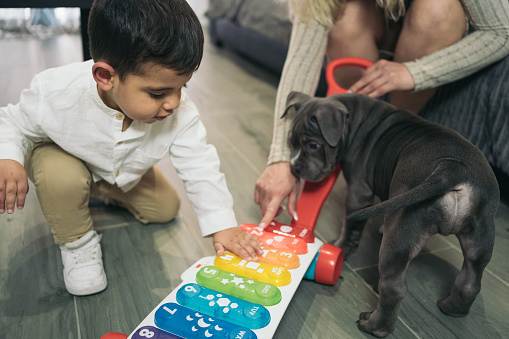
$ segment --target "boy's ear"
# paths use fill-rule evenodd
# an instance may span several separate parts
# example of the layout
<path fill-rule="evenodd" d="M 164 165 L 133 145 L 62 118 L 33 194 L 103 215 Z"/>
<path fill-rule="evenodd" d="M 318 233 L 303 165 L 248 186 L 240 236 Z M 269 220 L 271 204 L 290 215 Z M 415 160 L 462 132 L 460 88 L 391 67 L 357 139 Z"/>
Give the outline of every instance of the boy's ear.
<path fill-rule="evenodd" d="M 100 89 L 106 91 L 110 90 L 113 86 L 114 81 L 115 71 L 112 66 L 104 62 L 95 62 L 92 69 L 94 79 L 98 85 Z"/>

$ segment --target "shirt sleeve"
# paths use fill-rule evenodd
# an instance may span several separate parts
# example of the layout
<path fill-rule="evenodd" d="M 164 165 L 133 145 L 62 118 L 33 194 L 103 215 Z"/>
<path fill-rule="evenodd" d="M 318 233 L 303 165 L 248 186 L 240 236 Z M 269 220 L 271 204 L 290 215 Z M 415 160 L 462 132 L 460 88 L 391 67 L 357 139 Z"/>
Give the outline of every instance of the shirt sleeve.
<path fill-rule="evenodd" d="M 34 143 L 42 140 L 46 137 L 39 127 L 37 122 L 41 97 L 41 93 L 37 79 L 38 78 L 34 78 L 29 89 L 25 89 L 22 93 L 20 98 L 20 102 L 16 104 L 10 104 L 5 107 L 0 107 L 0 159 L 6 159 L 15 160 L 24 166 L 24 160 Z"/>
<path fill-rule="evenodd" d="M 287 142 L 293 118 L 292 116 L 286 116 L 282 120 L 281 117 L 285 110 L 287 97 L 291 91 L 297 91 L 312 95 L 316 92 L 320 75 L 321 69 L 324 63 L 329 29 L 319 23 L 312 21 L 304 23 L 295 18 L 293 23 L 291 36 L 288 53 L 286 58 L 277 92 L 275 109 L 273 137 L 268 164 L 290 160 L 290 149 Z"/>
<path fill-rule="evenodd" d="M 415 85 L 414 91 L 435 87 L 466 77 L 499 60 L 509 54 L 509 2 L 505 0 L 489 0 L 484 1 L 472 0 L 461 0 L 464 8 L 474 31 L 456 43 L 420 59 L 404 63 L 409 70 L 414 79 Z"/>
<path fill-rule="evenodd" d="M 207 236 L 222 230 L 238 226 L 233 209 L 233 199 L 227 187 L 224 174 L 220 172 L 220 161 L 215 147 L 206 142 L 206 131 L 197 113 L 176 117 L 188 121 L 178 123 L 184 125 L 170 148 L 170 157 L 179 177 L 183 181 L 186 192 L 195 210 L 201 230 L 202 236 Z M 194 104 L 187 100 L 182 109 L 196 111 Z"/>

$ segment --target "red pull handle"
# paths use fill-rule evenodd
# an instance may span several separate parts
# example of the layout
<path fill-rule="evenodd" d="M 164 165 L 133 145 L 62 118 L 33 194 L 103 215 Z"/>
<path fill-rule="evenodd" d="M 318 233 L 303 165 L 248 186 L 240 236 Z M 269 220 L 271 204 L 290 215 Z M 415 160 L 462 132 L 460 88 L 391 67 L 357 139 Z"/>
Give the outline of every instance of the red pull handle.
<path fill-rule="evenodd" d="M 309 229 L 313 231 L 321 209 L 326 199 L 333 187 L 341 171 L 340 165 L 337 165 L 335 169 L 327 176 L 319 182 L 313 182 L 305 181 L 303 187 L 301 194 L 298 201 L 296 210 L 298 216 L 298 220 L 292 219 L 290 226 L 297 226 Z"/>
<path fill-rule="evenodd" d="M 326 72 L 326 79 L 328 86 L 327 96 L 334 95 L 332 94 L 346 93 L 347 89 L 340 87 L 336 82 L 334 78 L 334 72 L 338 67 L 347 66 L 356 66 L 360 67 L 367 68 L 373 64 L 371 61 L 365 59 L 354 57 L 346 57 L 342 58 L 336 59 L 332 61 L 327 65 Z"/>

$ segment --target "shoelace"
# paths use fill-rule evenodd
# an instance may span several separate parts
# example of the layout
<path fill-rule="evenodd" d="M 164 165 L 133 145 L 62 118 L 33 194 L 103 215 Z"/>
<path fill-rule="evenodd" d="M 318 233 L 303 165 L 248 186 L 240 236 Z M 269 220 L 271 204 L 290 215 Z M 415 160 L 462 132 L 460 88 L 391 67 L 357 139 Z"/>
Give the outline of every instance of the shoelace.
<path fill-rule="evenodd" d="M 76 264 L 82 264 L 96 260 L 96 256 L 97 252 L 96 250 L 88 249 L 87 250 L 78 252 L 72 251 L 70 252 Z"/>

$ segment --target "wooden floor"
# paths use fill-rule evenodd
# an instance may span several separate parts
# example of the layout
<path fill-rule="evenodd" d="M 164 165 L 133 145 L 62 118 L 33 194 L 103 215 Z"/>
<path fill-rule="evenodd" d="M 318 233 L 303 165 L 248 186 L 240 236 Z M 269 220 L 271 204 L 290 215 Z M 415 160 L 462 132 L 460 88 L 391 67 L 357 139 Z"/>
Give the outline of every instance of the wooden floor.
<path fill-rule="evenodd" d="M 59 250 L 54 244 L 48 225 L 42 216 L 33 185 L 25 209 L 12 215 L 0 215 L 0 338 L 97 339 L 111 330 L 129 334 L 155 306 L 180 283 L 180 274 L 198 259 L 214 253 L 210 239 L 202 239 L 190 203 L 185 199 L 178 219 L 172 223 L 143 226 L 123 209 L 99 207 L 92 210 L 95 226 L 103 235 L 102 245 L 109 286 L 103 293 L 86 297 L 74 297 L 65 290 Z M 268 72 L 226 49 L 219 49 L 207 43 L 203 64 L 191 81 L 187 92 L 199 108 L 208 131 L 208 141 L 217 147 L 229 187 L 234 197 L 238 222 L 258 223 L 261 218 L 258 206 L 253 202 L 254 182 L 264 169 L 272 134 L 272 117 L 278 76 Z M 449 290 L 462 263 L 462 254 L 455 237 L 435 237 L 410 265 L 408 277 L 408 293 L 402 304 L 397 326 L 391 338 L 509 338 L 509 205 L 501 204 L 496 219 L 497 237 L 493 258 L 484 276 L 482 290 L 467 317 L 457 319 L 443 315 L 436 306 L 436 301 Z M 372 287 L 377 282 L 378 218 L 365 231 L 359 250 L 345 263 L 339 282 L 334 286 L 325 286 L 309 281 L 302 281 L 277 331 L 274 338 L 367 338 L 371 337 L 357 330 L 356 321 L 359 313 L 373 309 L 378 299 Z M 81 60 L 81 44 L 78 36 L 59 36 L 42 41 L 33 39 L 0 41 L 0 106 L 17 102 L 21 89 L 28 86 L 33 75 L 46 68 Z M 345 189 L 344 181 L 340 179 L 324 207 L 317 224 L 317 234 L 325 243 L 337 238 L 339 222 L 344 215 L 343 205 Z M 159 166 L 181 192 L 183 187 L 166 157 Z M 285 216 L 279 221 L 288 222 L 289 218 Z"/>

